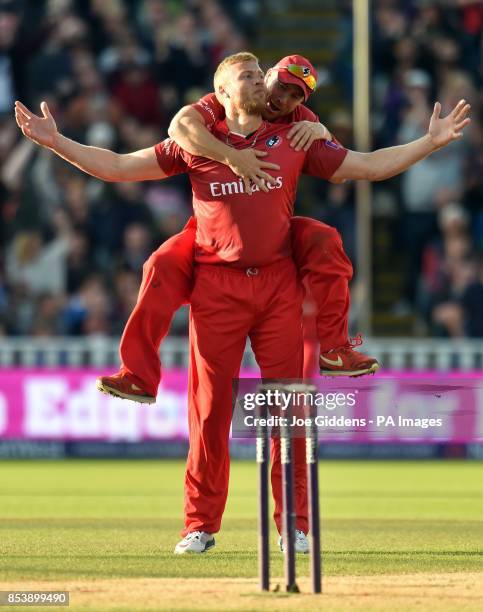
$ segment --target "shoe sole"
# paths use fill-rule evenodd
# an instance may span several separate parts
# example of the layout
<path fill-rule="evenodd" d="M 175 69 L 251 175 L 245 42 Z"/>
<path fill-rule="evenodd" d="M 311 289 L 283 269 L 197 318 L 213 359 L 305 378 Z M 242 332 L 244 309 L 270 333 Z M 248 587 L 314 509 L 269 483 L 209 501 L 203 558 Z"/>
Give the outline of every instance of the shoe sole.
<path fill-rule="evenodd" d="M 175 554 L 179 555 L 184 554 L 202 554 L 208 551 L 215 546 L 215 540 L 213 539 L 206 543 L 205 548 L 201 551 L 185 550 L 177 551 L 175 548 L 174 553 Z"/>
<path fill-rule="evenodd" d="M 296 554 L 309 554 L 309 550 L 303 551 L 299 551 L 295 550 Z M 281 549 L 280 548 L 280 551 L 283 555 L 285 551 Z"/>
<path fill-rule="evenodd" d="M 309 552 L 309 550 L 302 551 L 298 550 L 295 550 L 296 554 L 308 554 Z M 279 545 L 279 549 L 282 554 L 286 553 L 285 552 Z"/>
<path fill-rule="evenodd" d="M 363 370 L 345 371 L 324 370 L 320 369 L 320 374 L 323 376 L 327 376 L 332 377 L 339 376 L 358 377 L 370 374 L 375 374 L 379 370 L 380 366 L 376 363 L 369 368 Z"/>
<path fill-rule="evenodd" d="M 119 398 L 129 400 L 140 403 L 153 404 L 156 402 L 156 398 L 150 396 L 146 396 L 130 394 L 124 393 L 114 388 L 107 385 L 98 379 L 96 382 L 96 388 L 101 392 L 108 395 Z"/>

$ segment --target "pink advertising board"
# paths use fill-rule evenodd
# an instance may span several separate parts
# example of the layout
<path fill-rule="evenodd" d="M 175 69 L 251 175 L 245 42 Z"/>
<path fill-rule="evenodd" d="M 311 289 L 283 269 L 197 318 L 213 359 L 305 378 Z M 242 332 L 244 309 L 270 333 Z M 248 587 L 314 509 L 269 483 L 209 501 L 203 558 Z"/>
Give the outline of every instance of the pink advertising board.
<path fill-rule="evenodd" d="M 86 440 L 111 442 L 118 441 L 136 442 L 149 441 L 183 440 L 187 438 L 187 371 L 183 369 L 166 369 L 155 405 L 138 404 L 104 395 L 95 390 L 95 379 L 102 371 L 86 369 L 19 369 L 5 368 L 0 370 L 0 440 L 54 440 L 65 441 Z M 479 373 L 459 375 L 455 374 L 440 374 L 388 373 L 367 379 L 316 382 L 327 399 L 327 392 L 355 393 L 359 399 L 355 403 L 332 409 L 326 404 L 326 426 L 318 430 L 321 441 L 354 442 L 483 442 L 483 379 Z M 436 427 L 406 427 L 397 425 L 400 415 L 413 421 L 424 417 L 438 419 L 443 425 Z M 255 372 L 246 371 L 241 374 L 246 380 L 240 381 L 239 398 L 256 388 Z M 330 427 L 334 416 L 364 420 L 365 426 Z M 382 417 L 394 416 L 395 425 L 387 424 Z"/>
<path fill-rule="evenodd" d="M 183 370 L 169 370 L 164 373 L 164 379 L 155 405 L 148 405 L 126 401 L 102 394 L 95 387 L 95 378 L 104 372 L 97 370 L 79 369 L 4 369 L 0 371 L 0 439 L 73 440 L 117 441 L 170 440 L 187 438 L 187 404 L 186 400 L 187 372 Z"/>

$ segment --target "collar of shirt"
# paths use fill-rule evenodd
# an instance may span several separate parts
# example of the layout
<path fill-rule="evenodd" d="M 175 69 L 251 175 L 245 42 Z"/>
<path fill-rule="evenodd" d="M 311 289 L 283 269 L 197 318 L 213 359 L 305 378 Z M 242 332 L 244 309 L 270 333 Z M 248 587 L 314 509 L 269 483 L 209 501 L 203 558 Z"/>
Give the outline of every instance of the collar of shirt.
<path fill-rule="evenodd" d="M 214 127 L 214 135 L 223 140 L 226 141 L 226 144 L 233 145 L 237 144 L 254 145 L 259 137 L 267 130 L 267 122 L 263 120 L 258 128 L 246 136 L 234 132 L 230 132 L 225 119 L 224 119 L 217 122 Z"/>

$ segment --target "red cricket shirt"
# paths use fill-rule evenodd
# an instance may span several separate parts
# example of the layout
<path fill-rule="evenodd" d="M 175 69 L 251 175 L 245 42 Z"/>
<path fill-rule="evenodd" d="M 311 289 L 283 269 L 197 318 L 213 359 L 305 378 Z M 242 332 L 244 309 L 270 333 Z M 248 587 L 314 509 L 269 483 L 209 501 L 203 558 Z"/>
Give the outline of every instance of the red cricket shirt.
<path fill-rule="evenodd" d="M 192 185 L 194 214 L 197 220 L 195 259 L 198 263 L 218 264 L 222 263 L 239 268 L 258 267 L 270 264 L 291 254 L 289 230 L 290 220 L 293 215 L 298 178 L 302 172 L 328 180 L 341 164 L 348 151 L 336 143 L 319 140 L 314 143 L 307 152 L 293 150 L 286 136 L 292 124 L 263 122 L 258 129 L 247 137 L 230 133 L 225 120 L 214 124 L 213 134 L 224 142 L 238 149 L 254 147 L 260 150 L 267 150 L 268 155 L 263 159 L 281 166 L 279 171 L 269 171 L 275 179 L 275 184 L 267 194 L 256 187 L 252 195 L 245 194 L 243 181 L 232 172 L 228 166 L 203 157 L 191 155 L 182 149 L 173 140 L 168 139 L 156 145 L 155 150 L 160 168 L 169 176 L 187 172 Z"/>
<path fill-rule="evenodd" d="M 214 92 L 204 96 L 191 106 L 197 110 L 202 116 L 208 129 L 212 130 L 216 123 L 225 118 L 225 110 L 223 106 L 218 100 Z M 300 103 L 292 113 L 275 119 L 272 123 L 281 124 L 289 124 L 295 122 L 306 120 L 314 122 L 319 122 L 318 117 L 312 111 Z"/>

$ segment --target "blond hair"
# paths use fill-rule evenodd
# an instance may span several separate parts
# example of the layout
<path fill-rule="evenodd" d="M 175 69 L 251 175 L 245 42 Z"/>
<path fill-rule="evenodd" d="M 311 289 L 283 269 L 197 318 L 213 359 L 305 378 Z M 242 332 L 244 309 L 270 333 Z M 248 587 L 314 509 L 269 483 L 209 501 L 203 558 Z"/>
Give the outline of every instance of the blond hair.
<path fill-rule="evenodd" d="M 238 63 L 254 61 L 258 64 L 259 60 L 255 55 L 249 52 L 240 52 L 228 56 L 219 64 L 215 72 L 214 77 L 214 86 L 216 94 L 219 86 L 223 84 L 223 74 L 228 67 Z"/>

